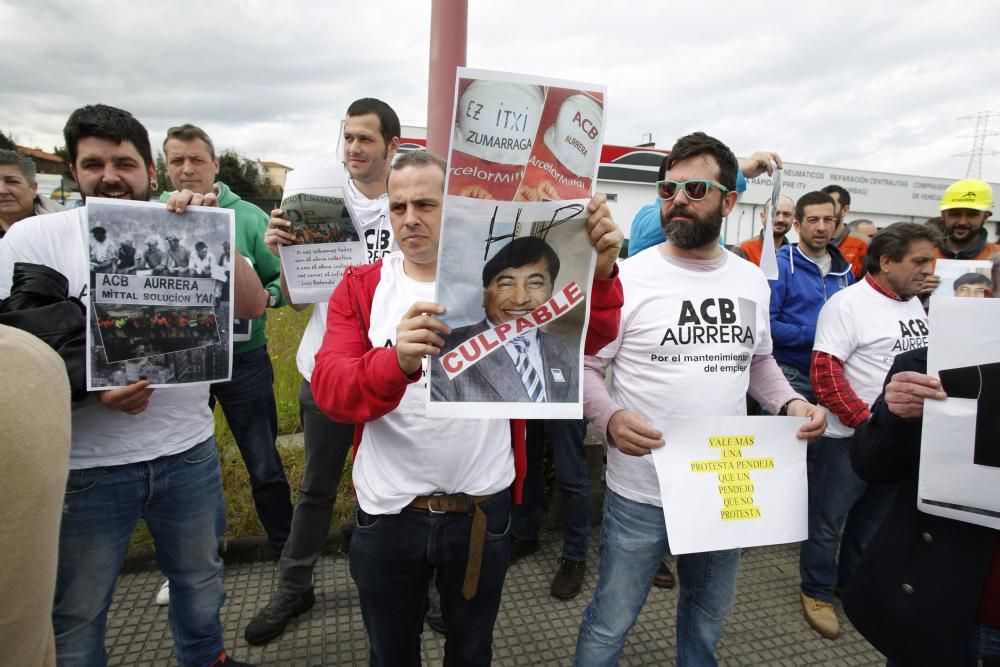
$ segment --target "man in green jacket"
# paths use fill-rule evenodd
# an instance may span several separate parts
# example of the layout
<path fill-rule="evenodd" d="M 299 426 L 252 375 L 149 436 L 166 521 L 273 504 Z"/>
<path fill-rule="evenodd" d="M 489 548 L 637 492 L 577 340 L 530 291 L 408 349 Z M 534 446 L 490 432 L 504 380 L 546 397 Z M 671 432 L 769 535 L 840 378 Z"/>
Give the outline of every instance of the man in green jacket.
<path fill-rule="evenodd" d="M 266 345 L 266 313 L 259 318 L 235 323 L 233 368 L 231 382 L 211 384 L 211 394 L 220 404 L 248 470 L 257 514 L 266 532 L 275 557 L 279 556 L 290 531 L 292 512 L 289 486 L 275 443 L 277 432 L 276 404 L 273 389 L 273 371 Z M 219 207 L 234 210 L 236 223 L 236 253 L 231 261 L 250 261 L 269 295 L 268 307 L 278 307 L 284 304 L 280 287 L 280 261 L 265 245 L 263 238 L 269 219 L 268 215 L 252 203 L 244 201 L 223 183 L 215 181 L 219 171 L 219 164 L 211 138 L 201 128 L 186 124 L 168 130 L 163 146 L 169 176 L 174 188 L 202 194 L 216 193 Z M 209 248 L 218 257 L 215 275 L 229 275 L 230 265 L 228 248 Z M 239 324 L 249 325 L 249 333 L 241 335 Z M 167 193 L 160 199 L 166 202 Z"/>

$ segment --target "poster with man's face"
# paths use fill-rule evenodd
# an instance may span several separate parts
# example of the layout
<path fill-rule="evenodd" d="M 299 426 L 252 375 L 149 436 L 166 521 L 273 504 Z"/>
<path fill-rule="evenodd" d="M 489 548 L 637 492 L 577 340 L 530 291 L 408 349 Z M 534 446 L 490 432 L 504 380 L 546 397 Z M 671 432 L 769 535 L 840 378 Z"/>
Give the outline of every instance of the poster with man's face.
<path fill-rule="evenodd" d="M 428 416 L 475 418 L 580 418 L 582 414 L 582 352 L 589 311 L 589 295 L 595 257 L 586 228 L 586 206 L 592 194 L 603 137 L 603 87 L 473 70 L 459 70 L 444 212 L 440 237 L 436 301 L 448 309 L 442 318 L 451 329 L 439 356 L 429 358 Z"/>

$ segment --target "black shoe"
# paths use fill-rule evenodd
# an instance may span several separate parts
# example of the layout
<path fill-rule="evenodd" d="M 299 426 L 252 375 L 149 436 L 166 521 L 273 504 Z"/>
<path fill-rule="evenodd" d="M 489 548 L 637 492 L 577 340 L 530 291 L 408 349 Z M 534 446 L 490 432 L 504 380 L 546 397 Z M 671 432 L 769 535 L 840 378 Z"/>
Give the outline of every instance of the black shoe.
<path fill-rule="evenodd" d="M 666 562 L 662 561 L 653 581 L 653 585 L 659 588 L 672 589 L 675 587 L 676 583 L 675 577 L 669 568 Z"/>
<path fill-rule="evenodd" d="M 509 565 L 513 565 L 519 560 L 538 551 L 540 547 L 538 539 L 528 540 L 524 540 L 517 538 L 513 538 L 510 553 Z"/>
<path fill-rule="evenodd" d="M 564 559 L 560 559 L 561 562 L 560 567 L 553 580 L 550 589 L 550 593 L 553 597 L 564 600 L 570 599 L 574 597 L 579 593 L 583 580 L 586 568 L 586 561 L 575 561 Z"/>
<path fill-rule="evenodd" d="M 313 589 L 311 588 L 303 592 L 299 593 L 278 592 L 274 594 L 268 604 L 261 610 L 257 614 L 246 627 L 244 635 L 247 642 L 252 645 L 259 645 L 264 644 L 280 636 L 291 619 L 310 609 L 314 605 L 315 599 Z"/>

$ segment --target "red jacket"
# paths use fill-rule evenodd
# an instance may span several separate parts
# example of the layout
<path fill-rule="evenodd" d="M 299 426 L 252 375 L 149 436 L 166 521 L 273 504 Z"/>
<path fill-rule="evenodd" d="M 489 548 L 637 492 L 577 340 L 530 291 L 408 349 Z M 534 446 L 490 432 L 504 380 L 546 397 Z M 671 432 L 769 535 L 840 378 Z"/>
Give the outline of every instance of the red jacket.
<path fill-rule="evenodd" d="M 311 378 L 311 387 L 314 399 L 320 410 L 336 422 L 356 424 L 354 442 L 355 452 L 360 442 L 365 422 L 376 420 L 395 409 L 403 397 L 407 385 L 420 379 L 422 370 L 406 376 L 399 367 L 395 347 L 374 347 L 368 337 L 372 300 L 381 275 L 382 260 L 358 267 L 348 267 L 329 301 L 326 333 Z M 623 292 L 616 265 L 612 278 L 607 280 L 595 279 L 591 291 L 591 312 L 584 353 L 594 354 L 617 337 L 623 300 Z M 515 462 L 514 501 L 519 503 L 527 467 L 524 420 L 511 419 L 511 435 Z"/>

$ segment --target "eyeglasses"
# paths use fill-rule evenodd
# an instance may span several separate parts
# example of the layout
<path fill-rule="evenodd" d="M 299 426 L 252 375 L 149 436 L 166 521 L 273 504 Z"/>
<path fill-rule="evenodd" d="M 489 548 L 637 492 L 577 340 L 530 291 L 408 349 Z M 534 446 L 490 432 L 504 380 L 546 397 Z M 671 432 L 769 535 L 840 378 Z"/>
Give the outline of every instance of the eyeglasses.
<path fill-rule="evenodd" d="M 715 187 L 724 193 L 730 192 L 728 188 L 714 181 L 706 179 L 697 179 L 685 181 L 676 181 L 667 179 L 656 182 L 658 194 L 662 200 L 668 201 L 672 200 L 676 195 L 679 187 L 683 186 L 686 197 L 690 200 L 695 201 L 703 200 L 708 194 L 710 187 Z"/>

